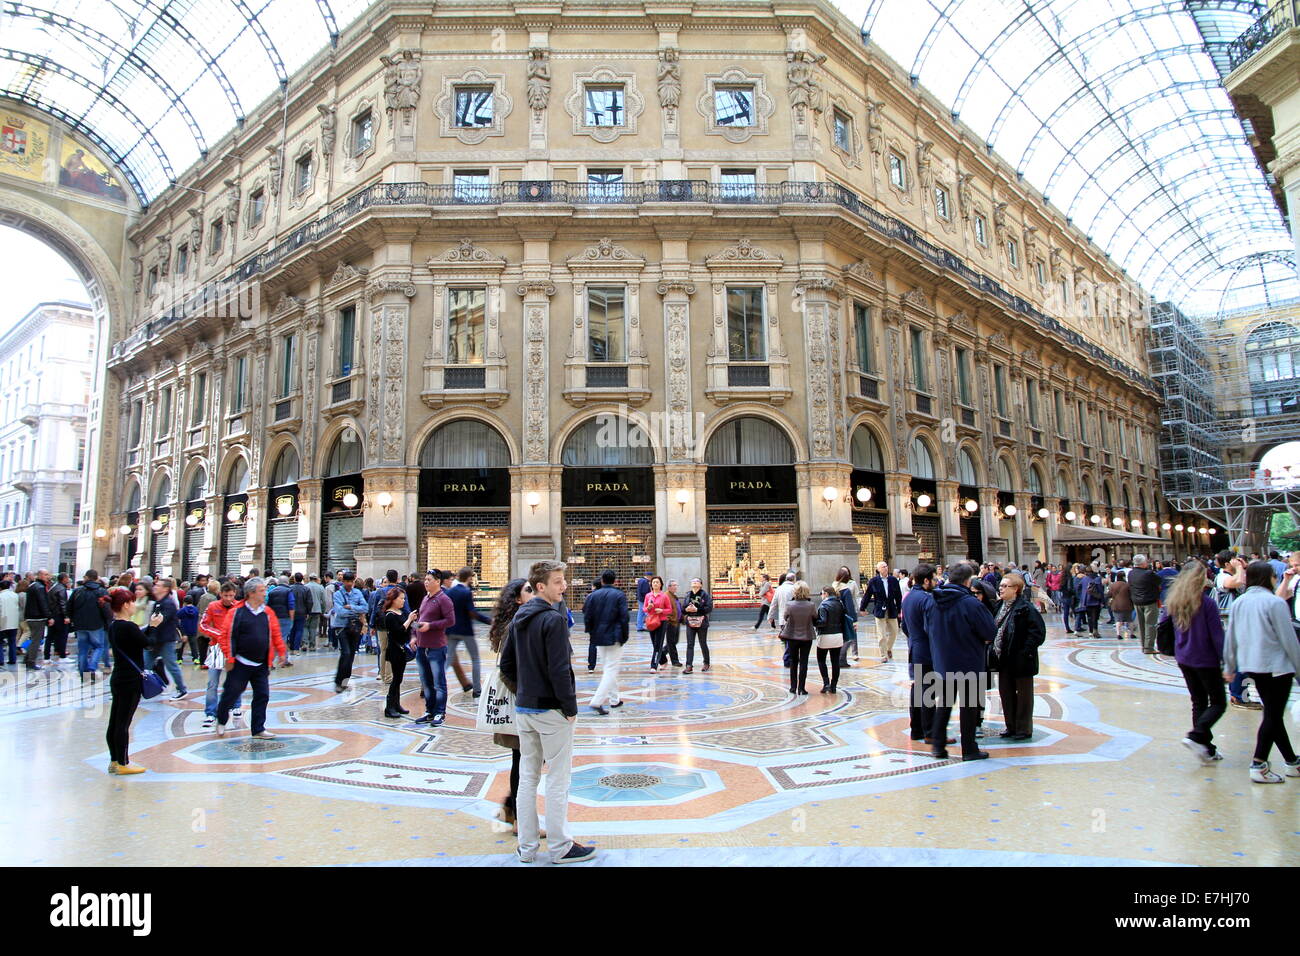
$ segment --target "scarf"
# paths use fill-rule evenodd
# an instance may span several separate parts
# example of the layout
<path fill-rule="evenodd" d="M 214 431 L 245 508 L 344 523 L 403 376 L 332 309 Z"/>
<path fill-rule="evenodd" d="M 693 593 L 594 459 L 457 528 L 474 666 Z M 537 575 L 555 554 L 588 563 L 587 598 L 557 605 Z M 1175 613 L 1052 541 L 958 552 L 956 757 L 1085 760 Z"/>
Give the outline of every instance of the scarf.
<path fill-rule="evenodd" d="M 1009 632 L 1016 610 L 1027 603 L 1023 590 L 1014 602 L 1008 603 L 1004 602 L 995 620 L 997 631 L 994 643 L 995 653 L 1000 656 L 1008 642 Z"/>

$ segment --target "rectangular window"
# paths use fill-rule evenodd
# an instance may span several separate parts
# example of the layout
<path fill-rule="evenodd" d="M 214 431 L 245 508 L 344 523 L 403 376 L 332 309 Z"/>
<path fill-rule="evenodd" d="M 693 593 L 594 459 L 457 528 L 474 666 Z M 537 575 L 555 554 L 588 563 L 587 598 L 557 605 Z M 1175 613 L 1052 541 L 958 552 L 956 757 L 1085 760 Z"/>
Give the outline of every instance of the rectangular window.
<path fill-rule="evenodd" d="M 132 403 L 130 419 L 129 442 L 129 448 L 137 448 L 140 444 L 142 436 L 143 403 L 141 399 Z"/>
<path fill-rule="evenodd" d="M 167 437 L 170 431 L 170 424 L 172 405 L 172 387 L 167 387 L 161 390 L 159 397 L 158 413 L 155 423 L 155 440 L 160 440 Z"/>
<path fill-rule="evenodd" d="M 1018 245 L 1015 239 L 1007 240 L 1007 253 L 1009 265 L 1013 268 L 1019 268 L 1019 260 Z"/>
<path fill-rule="evenodd" d="M 1036 277 L 1040 286 L 1044 286 L 1046 283 L 1046 276 L 1044 263 L 1040 259 L 1035 262 Z"/>
<path fill-rule="evenodd" d="M 266 204 L 265 190 L 260 188 L 250 193 L 249 199 L 249 220 L 250 226 L 256 227 L 264 221 Z"/>
<path fill-rule="evenodd" d="M 356 306 L 347 306 L 339 311 L 338 334 L 338 363 L 336 369 L 336 374 L 341 377 L 350 375 L 353 367 L 356 330 Z"/>
<path fill-rule="evenodd" d="M 764 290 L 760 287 L 727 287 L 728 336 L 728 357 L 731 362 L 763 362 L 767 360 L 763 317 L 764 307 Z"/>
<path fill-rule="evenodd" d="M 489 174 L 488 170 L 457 170 L 453 174 L 454 196 L 458 201 L 469 202 L 479 202 L 486 200 L 490 187 Z"/>
<path fill-rule="evenodd" d="M 84 469 L 85 463 L 86 442 L 85 438 L 78 441 L 76 470 L 80 472 Z"/>
<path fill-rule="evenodd" d="M 873 333 L 871 311 L 869 307 L 860 303 L 854 303 L 854 323 L 858 365 L 861 371 L 871 374 L 875 374 Z"/>
<path fill-rule="evenodd" d="M 622 169 L 589 169 L 587 176 L 589 196 L 598 200 L 616 202 L 622 200 L 623 196 L 624 173 Z"/>
<path fill-rule="evenodd" d="M 1054 399 L 1057 434 L 1063 436 L 1067 434 L 1063 395 L 1061 391 L 1058 389 L 1054 391 Z"/>
<path fill-rule="evenodd" d="M 958 400 L 962 405 L 971 406 L 970 371 L 969 365 L 970 359 L 969 350 L 959 347 L 956 351 L 956 370 L 958 390 Z"/>
<path fill-rule="evenodd" d="M 76 525 L 80 524 L 81 504 L 79 501 L 73 503 L 72 514 L 72 519 L 71 524 Z"/>
<path fill-rule="evenodd" d="M 191 425 L 196 426 L 202 423 L 205 416 L 205 411 L 207 380 L 207 372 L 199 372 L 195 377 L 194 392 L 192 406 Z"/>
<path fill-rule="evenodd" d="M 974 218 L 974 223 L 975 237 L 978 244 L 982 246 L 987 246 L 987 224 L 985 218 L 981 215 L 976 214 Z"/>
<path fill-rule="evenodd" d="M 1110 443 L 1108 423 L 1108 416 L 1103 412 L 1100 416 L 1100 444 L 1103 449 L 1110 449 Z"/>
<path fill-rule="evenodd" d="M 951 221 L 951 210 L 949 193 L 947 189 L 941 186 L 936 186 L 934 195 L 936 212 L 938 216 L 946 221 Z"/>
<path fill-rule="evenodd" d="M 1127 431 L 1125 421 L 1121 419 L 1118 423 L 1119 431 L 1119 446 L 1118 450 L 1121 456 L 1127 456 Z"/>
<path fill-rule="evenodd" d="M 587 291 L 587 315 L 589 344 L 588 353 L 588 362 L 597 363 L 610 362 L 617 363 L 626 362 L 626 327 L 625 290 L 623 286 L 613 287 L 589 287 Z"/>
<path fill-rule="evenodd" d="M 1059 286 L 1059 291 L 1062 307 L 1067 307 L 1070 303 L 1071 298 L 1070 293 L 1070 284 L 1068 280 L 1062 279 Z"/>
<path fill-rule="evenodd" d="M 898 153 L 890 152 L 888 155 L 888 161 L 890 181 L 895 187 L 901 190 L 906 190 L 907 186 L 906 165 L 905 161 Z"/>
<path fill-rule="evenodd" d="M 302 194 L 311 187 L 313 178 L 313 154 L 309 152 L 297 159 L 295 163 L 295 194 Z"/>
<path fill-rule="evenodd" d="M 852 152 L 852 132 L 851 119 L 839 110 L 835 110 L 833 115 L 834 129 L 834 142 L 836 147 L 847 153 Z"/>
<path fill-rule="evenodd" d="M 455 88 L 454 126 L 462 128 L 473 128 L 490 127 L 493 123 L 493 87 L 474 86 Z"/>
<path fill-rule="evenodd" d="M 914 381 L 916 390 L 920 392 L 928 392 L 928 382 L 926 361 L 924 331 L 915 327 L 910 327 L 910 334 Z"/>
<path fill-rule="evenodd" d="M 1008 410 L 1005 371 L 1004 366 L 994 365 L 996 410 L 999 417 L 1008 418 Z"/>
<path fill-rule="evenodd" d="M 1033 428 L 1037 429 L 1039 425 L 1038 390 L 1038 383 L 1034 380 L 1027 380 L 1027 403 L 1028 407 L 1027 411 L 1030 424 Z"/>
<path fill-rule="evenodd" d="M 224 220 L 219 219 L 212 221 L 210 229 L 210 253 L 215 255 L 222 251 L 224 239 Z"/>
<path fill-rule="evenodd" d="M 720 174 L 721 194 L 724 199 L 753 199 L 756 194 L 756 171 L 752 169 L 721 169 Z"/>
<path fill-rule="evenodd" d="M 176 271 L 179 275 L 183 275 L 187 272 L 189 259 L 189 248 L 188 244 L 183 244 L 177 248 L 176 261 Z"/>
<path fill-rule="evenodd" d="M 367 151 L 373 143 L 373 114 L 369 109 L 352 120 L 352 155 L 356 156 Z"/>
<path fill-rule="evenodd" d="M 284 336 L 281 343 L 281 362 L 279 370 L 279 396 L 284 397 L 290 394 L 297 386 L 298 348 L 298 337 L 296 333 L 291 333 Z"/>
<path fill-rule="evenodd" d="M 1080 401 L 1076 403 L 1076 421 L 1077 429 L 1076 433 L 1078 440 L 1085 445 L 1087 441 L 1086 421 L 1084 403 Z"/>
<path fill-rule="evenodd" d="M 147 294 L 151 296 L 155 294 L 159 280 L 159 271 L 157 267 L 151 267 L 148 273 L 147 290 Z"/>
<path fill-rule="evenodd" d="M 586 126 L 616 127 L 625 125 L 624 94 L 624 86 L 588 86 L 584 88 L 585 106 Z"/>
<path fill-rule="evenodd" d="M 746 127 L 755 125 L 754 90 L 753 86 L 723 86 L 714 88 L 715 125 Z"/>
<path fill-rule="evenodd" d="M 485 360 L 485 314 L 486 290 L 481 288 L 448 290 L 448 345 L 447 360 L 449 364 L 482 364 Z"/>
<path fill-rule="evenodd" d="M 241 355 L 234 360 L 234 370 L 231 395 L 230 413 L 235 414 L 243 411 L 246 405 L 247 391 L 247 355 Z"/>

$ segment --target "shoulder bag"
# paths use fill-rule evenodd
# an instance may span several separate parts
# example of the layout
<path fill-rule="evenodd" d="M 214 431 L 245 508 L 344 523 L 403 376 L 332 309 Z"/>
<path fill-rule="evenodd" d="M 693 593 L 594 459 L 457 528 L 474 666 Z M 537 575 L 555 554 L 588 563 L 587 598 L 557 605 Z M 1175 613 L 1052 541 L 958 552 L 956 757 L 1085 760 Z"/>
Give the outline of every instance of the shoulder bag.
<path fill-rule="evenodd" d="M 476 718 L 476 729 L 496 733 L 518 735 L 515 721 L 515 704 L 513 696 L 506 686 L 498 668 L 485 684 L 479 700 Z"/>

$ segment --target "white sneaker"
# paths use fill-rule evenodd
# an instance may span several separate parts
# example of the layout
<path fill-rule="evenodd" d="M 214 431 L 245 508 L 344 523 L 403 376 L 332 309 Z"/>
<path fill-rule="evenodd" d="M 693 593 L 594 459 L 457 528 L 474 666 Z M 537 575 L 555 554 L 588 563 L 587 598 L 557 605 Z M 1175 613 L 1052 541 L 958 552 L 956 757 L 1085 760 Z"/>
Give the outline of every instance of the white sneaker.
<path fill-rule="evenodd" d="M 187 696 L 187 692 L 182 691 L 178 689 L 171 697 L 170 699 L 175 700 L 179 700 L 183 699 Z"/>
<path fill-rule="evenodd" d="M 1261 763 L 1252 763 L 1250 770 L 1250 778 L 1252 782 L 1263 784 L 1279 784 L 1284 782 L 1284 778 L 1270 770 L 1267 762 Z"/>
<path fill-rule="evenodd" d="M 231 710 L 231 715 L 235 717 L 242 717 L 242 708 L 236 707 Z"/>
<path fill-rule="evenodd" d="M 1285 776 L 1300 778 L 1300 756 L 1295 761 L 1287 762 L 1286 765 Z"/>
<path fill-rule="evenodd" d="M 1184 746 L 1197 755 L 1202 761 L 1206 761 L 1210 759 L 1211 753 L 1208 747 L 1188 737 L 1184 737 L 1181 742 Z"/>
<path fill-rule="evenodd" d="M 202 725 L 203 729 L 210 730 L 216 723 L 215 717 L 211 716 L 205 716 Z"/>
<path fill-rule="evenodd" d="M 271 732 L 263 730 L 265 731 L 251 735 L 257 739 L 275 739 L 277 735 Z"/>
<path fill-rule="evenodd" d="M 218 723 L 216 728 L 217 736 L 224 736 L 226 731 L 226 724 Z"/>

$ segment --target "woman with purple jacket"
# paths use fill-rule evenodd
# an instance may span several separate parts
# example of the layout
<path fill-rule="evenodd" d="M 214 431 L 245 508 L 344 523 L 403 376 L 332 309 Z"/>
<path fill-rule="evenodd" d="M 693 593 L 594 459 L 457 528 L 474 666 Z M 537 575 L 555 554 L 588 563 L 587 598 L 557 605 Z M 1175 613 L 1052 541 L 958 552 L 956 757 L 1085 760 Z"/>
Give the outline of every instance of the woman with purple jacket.
<path fill-rule="evenodd" d="M 1173 620 L 1175 635 L 1175 658 L 1181 670 L 1192 701 L 1193 727 L 1181 742 L 1206 764 L 1222 760 L 1222 754 L 1214 747 L 1211 729 L 1224 713 L 1227 705 L 1222 666 L 1224 632 L 1217 605 L 1205 588 L 1205 569 L 1198 561 L 1189 561 L 1169 587 L 1164 606 L 1165 615 Z"/>

